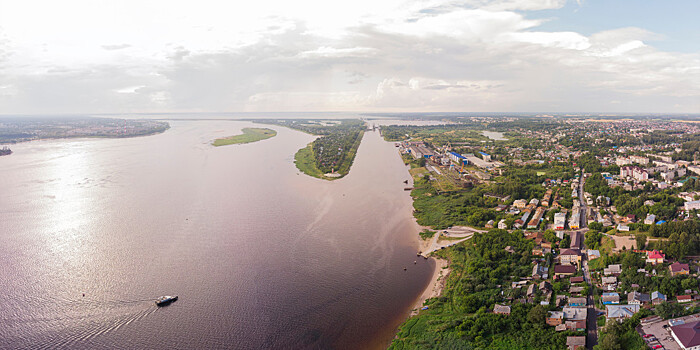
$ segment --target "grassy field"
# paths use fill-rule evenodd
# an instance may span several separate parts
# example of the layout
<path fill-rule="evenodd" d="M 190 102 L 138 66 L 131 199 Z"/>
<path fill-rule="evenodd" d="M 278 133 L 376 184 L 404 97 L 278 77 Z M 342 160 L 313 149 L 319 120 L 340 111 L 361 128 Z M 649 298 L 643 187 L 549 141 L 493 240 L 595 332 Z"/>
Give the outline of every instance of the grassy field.
<path fill-rule="evenodd" d="M 222 138 L 217 139 L 212 142 L 212 145 L 217 146 L 221 146 L 235 144 L 241 144 L 250 143 L 270 138 L 276 136 L 276 131 L 270 129 L 264 128 L 244 128 L 242 130 L 243 134 Z"/>
<path fill-rule="evenodd" d="M 300 171 L 310 176 L 322 179 L 332 180 L 337 178 L 330 178 L 325 176 L 316 165 L 315 158 L 313 153 L 312 144 L 310 143 L 306 147 L 299 150 L 295 155 L 295 164 Z"/>

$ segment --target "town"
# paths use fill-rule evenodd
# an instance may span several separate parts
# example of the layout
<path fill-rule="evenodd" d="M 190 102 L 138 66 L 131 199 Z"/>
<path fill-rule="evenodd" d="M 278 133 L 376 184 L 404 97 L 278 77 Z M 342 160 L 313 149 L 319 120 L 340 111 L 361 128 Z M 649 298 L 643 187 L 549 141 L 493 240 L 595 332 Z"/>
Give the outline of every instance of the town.
<path fill-rule="evenodd" d="M 471 334 L 479 323 L 531 322 L 532 328 L 521 325 L 502 326 L 510 342 L 533 333 L 551 338 L 538 348 L 599 349 L 700 349 L 700 222 L 699 218 L 700 200 L 700 129 L 695 124 L 661 119 L 622 120 L 567 118 L 515 119 L 481 118 L 445 120 L 443 125 L 382 127 L 384 138 L 394 142 L 413 176 L 414 214 L 419 224 L 435 229 L 439 240 L 449 240 L 451 231 L 460 227 L 488 230 L 459 245 L 435 252 L 436 256 L 450 260 L 454 271 L 448 276 L 442 298 L 427 301 L 414 324 L 423 318 L 432 320 L 431 326 L 467 340 L 476 347 L 487 347 L 504 340 L 504 335 L 483 328 Z M 458 327 L 434 321 L 451 301 L 450 313 L 461 312 Z M 473 279 L 481 273 L 490 276 L 478 284 L 451 279 L 456 275 Z M 480 296 L 474 307 L 461 304 L 474 295 L 462 295 L 467 289 Z M 400 331 L 395 348 L 413 343 L 411 336 L 402 340 Z M 455 259 L 464 259 L 463 270 L 454 265 Z M 479 270 L 487 268 L 498 273 Z"/>
<path fill-rule="evenodd" d="M 0 144 L 9 144 L 44 139 L 93 137 L 115 138 L 145 136 L 163 132 L 169 128 L 169 123 L 162 121 L 138 119 L 123 119 L 80 117 L 55 117 L 51 118 L 33 117 L 1 117 L 0 122 Z"/>

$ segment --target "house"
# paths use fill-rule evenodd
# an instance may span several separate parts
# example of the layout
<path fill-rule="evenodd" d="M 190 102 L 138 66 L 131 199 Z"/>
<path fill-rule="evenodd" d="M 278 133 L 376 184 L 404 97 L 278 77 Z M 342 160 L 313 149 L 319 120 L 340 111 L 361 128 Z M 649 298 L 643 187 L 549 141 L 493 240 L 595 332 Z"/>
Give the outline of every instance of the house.
<path fill-rule="evenodd" d="M 516 200 L 512 203 L 513 207 L 521 209 L 524 209 L 527 205 L 527 201 L 524 199 L 519 199 L 517 200 Z"/>
<path fill-rule="evenodd" d="M 619 304 L 620 298 L 618 293 L 614 292 L 610 292 L 606 293 L 602 293 L 601 300 L 603 304 L 604 305 L 615 304 Z"/>
<path fill-rule="evenodd" d="M 639 311 L 640 307 L 638 304 L 633 304 L 629 305 L 606 305 L 606 316 L 608 320 L 621 320 L 632 317 L 635 313 Z"/>
<path fill-rule="evenodd" d="M 560 212 L 554 214 L 554 230 L 563 230 L 565 229 L 566 217 L 566 213 L 562 213 Z"/>
<path fill-rule="evenodd" d="M 696 350 L 700 349 L 700 321 L 695 321 L 683 324 L 677 325 L 670 327 L 671 334 L 682 350 L 683 349 Z"/>
<path fill-rule="evenodd" d="M 515 250 L 511 247 L 513 246 L 506 246 L 504 249 L 505 251 L 510 253 L 513 254 L 515 253 Z"/>
<path fill-rule="evenodd" d="M 651 300 L 653 305 L 657 305 L 661 303 L 666 302 L 667 300 L 666 296 L 661 293 L 657 291 L 653 291 L 651 295 Z"/>
<path fill-rule="evenodd" d="M 564 315 L 562 311 L 549 311 L 549 315 L 546 320 L 546 324 L 550 325 L 551 326 L 556 326 L 562 324 L 564 320 Z"/>
<path fill-rule="evenodd" d="M 534 296 L 536 290 L 536 286 L 535 284 L 531 284 L 530 286 L 529 284 L 526 294 L 526 296 L 530 297 Z"/>
<path fill-rule="evenodd" d="M 612 264 L 605 268 L 604 269 L 604 275 L 619 275 L 621 272 L 621 265 L 619 264 L 612 265 Z"/>
<path fill-rule="evenodd" d="M 544 278 L 544 279 L 548 278 L 548 268 L 543 265 L 539 263 L 538 263 L 533 267 L 532 278 L 535 279 Z"/>
<path fill-rule="evenodd" d="M 499 229 L 508 229 L 508 225 L 506 224 L 505 219 L 503 219 L 499 221 L 498 226 Z"/>
<path fill-rule="evenodd" d="M 661 252 L 656 250 L 651 250 L 653 251 L 647 251 L 647 257 L 646 262 L 654 265 L 658 264 L 662 264 L 665 260 L 665 254 Z"/>
<path fill-rule="evenodd" d="M 628 293 L 628 304 L 633 305 L 640 305 L 645 304 L 650 302 L 650 296 L 647 294 L 642 293 L 635 291 Z"/>
<path fill-rule="evenodd" d="M 494 228 L 495 221 L 494 220 L 490 220 L 485 224 L 485 228 Z"/>
<path fill-rule="evenodd" d="M 644 224 L 649 225 L 651 225 L 655 223 L 656 216 L 653 214 L 648 214 L 644 221 Z"/>
<path fill-rule="evenodd" d="M 538 287 L 538 289 L 544 293 L 544 292 L 551 291 L 552 289 L 552 287 L 550 283 L 546 281 L 541 281 Z"/>
<path fill-rule="evenodd" d="M 586 321 L 582 320 L 577 320 L 575 321 L 565 321 L 565 324 L 566 330 L 581 331 L 585 331 L 586 329 Z"/>
<path fill-rule="evenodd" d="M 573 297 L 568 299 L 568 306 L 571 307 L 585 307 L 587 303 L 587 299 L 584 297 Z"/>
<path fill-rule="evenodd" d="M 692 300 L 692 296 L 690 295 L 679 295 L 676 297 L 678 303 L 684 303 L 691 302 Z"/>
<path fill-rule="evenodd" d="M 617 278 L 614 276 L 609 276 L 607 277 L 602 277 L 602 283 L 605 285 L 609 285 L 616 284 L 617 282 Z"/>
<path fill-rule="evenodd" d="M 565 305 L 567 298 L 567 296 L 565 295 L 557 295 L 555 299 L 556 307 L 559 307 Z"/>
<path fill-rule="evenodd" d="M 587 252 L 588 259 L 589 261 L 601 257 L 599 250 L 592 250 L 588 249 Z"/>
<path fill-rule="evenodd" d="M 586 345 L 586 337 L 584 336 L 567 336 L 567 341 L 566 345 L 568 350 L 574 350 L 585 349 Z"/>
<path fill-rule="evenodd" d="M 688 264 L 684 264 L 677 262 L 675 262 L 669 266 L 669 268 L 671 276 L 684 275 L 688 275 L 690 270 L 689 271 L 689 266 Z"/>
<path fill-rule="evenodd" d="M 575 320 L 573 321 L 580 320 L 585 321 L 587 317 L 587 312 L 588 308 L 584 307 L 564 307 L 562 310 L 564 317 L 565 320 Z"/>
<path fill-rule="evenodd" d="M 555 277 L 556 276 L 570 276 L 576 273 L 576 267 L 572 265 L 555 265 L 554 270 Z"/>
<path fill-rule="evenodd" d="M 533 256 L 543 256 L 547 254 L 552 252 L 552 250 L 553 249 L 542 246 L 537 246 L 533 248 L 531 253 L 532 253 Z"/>
<path fill-rule="evenodd" d="M 586 287 L 578 286 L 576 287 L 570 287 L 569 292 L 572 294 L 579 294 L 583 292 L 585 288 Z"/>
<path fill-rule="evenodd" d="M 493 310 L 494 314 L 500 314 L 509 315 L 511 311 L 511 307 L 506 305 L 503 305 L 495 304 Z"/>
<path fill-rule="evenodd" d="M 578 250 L 569 249 L 565 249 L 560 252 L 559 259 L 561 264 L 566 265 L 574 265 L 579 266 L 581 262 L 581 258 L 580 254 Z"/>
<path fill-rule="evenodd" d="M 578 276 L 574 277 L 571 277 L 570 279 L 570 283 L 572 284 L 576 283 L 580 283 L 584 282 L 584 277 L 582 276 Z"/>
<path fill-rule="evenodd" d="M 625 225 L 621 223 L 617 225 L 617 230 L 621 232 L 626 232 L 630 231 L 630 230 L 629 226 Z"/>

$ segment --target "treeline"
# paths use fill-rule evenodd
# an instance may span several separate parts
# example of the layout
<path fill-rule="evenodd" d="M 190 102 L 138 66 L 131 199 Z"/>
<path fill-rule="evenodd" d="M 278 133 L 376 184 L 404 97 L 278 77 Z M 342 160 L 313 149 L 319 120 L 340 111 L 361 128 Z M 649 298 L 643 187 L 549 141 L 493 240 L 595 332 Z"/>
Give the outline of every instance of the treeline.
<path fill-rule="evenodd" d="M 511 232 L 495 229 L 483 234 L 477 234 L 469 241 L 438 253 L 442 257 L 450 260 L 451 271 L 441 297 L 427 300 L 429 309 L 410 319 L 401 326 L 389 349 L 565 349 L 566 336 L 578 334 L 570 331 L 558 332 L 545 324 L 548 309 L 541 305 L 512 303 L 510 315 L 499 315 L 492 313 L 494 304 L 506 302 L 501 292 L 504 286 L 530 274 L 532 241 L 525 240 L 521 231 Z M 511 247 L 516 253 L 505 252 L 507 246 Z"/>
<path fill-rule="evenodd" d="M 682 259 L 687 256 L 700 255 L 700 221 L 696 219 L 691 220 L 669 222 L 659 225 L 653 225 L 648 232 L 651 237 L 663 237 L 669 239 L 655 242 L 653 247 L 657 249 L 663 250 L 666 255 L 675 259 Z"/>

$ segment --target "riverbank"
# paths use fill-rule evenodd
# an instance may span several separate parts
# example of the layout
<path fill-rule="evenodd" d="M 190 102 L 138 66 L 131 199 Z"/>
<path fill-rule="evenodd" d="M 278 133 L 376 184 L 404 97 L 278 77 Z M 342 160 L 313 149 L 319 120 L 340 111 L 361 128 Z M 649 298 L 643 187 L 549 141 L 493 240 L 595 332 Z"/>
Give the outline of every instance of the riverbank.
<path fill-rule="evenodd" d="M 436 264 L 430 282 L 426 288 L 413 306 L 410 315 L 410 317 L 417 315 L 427 299 L 440 297 L 445 286 L 445 282 L 450 272 L 449 263 L 447 260 L 439 258 L 434 258 Z"/>

